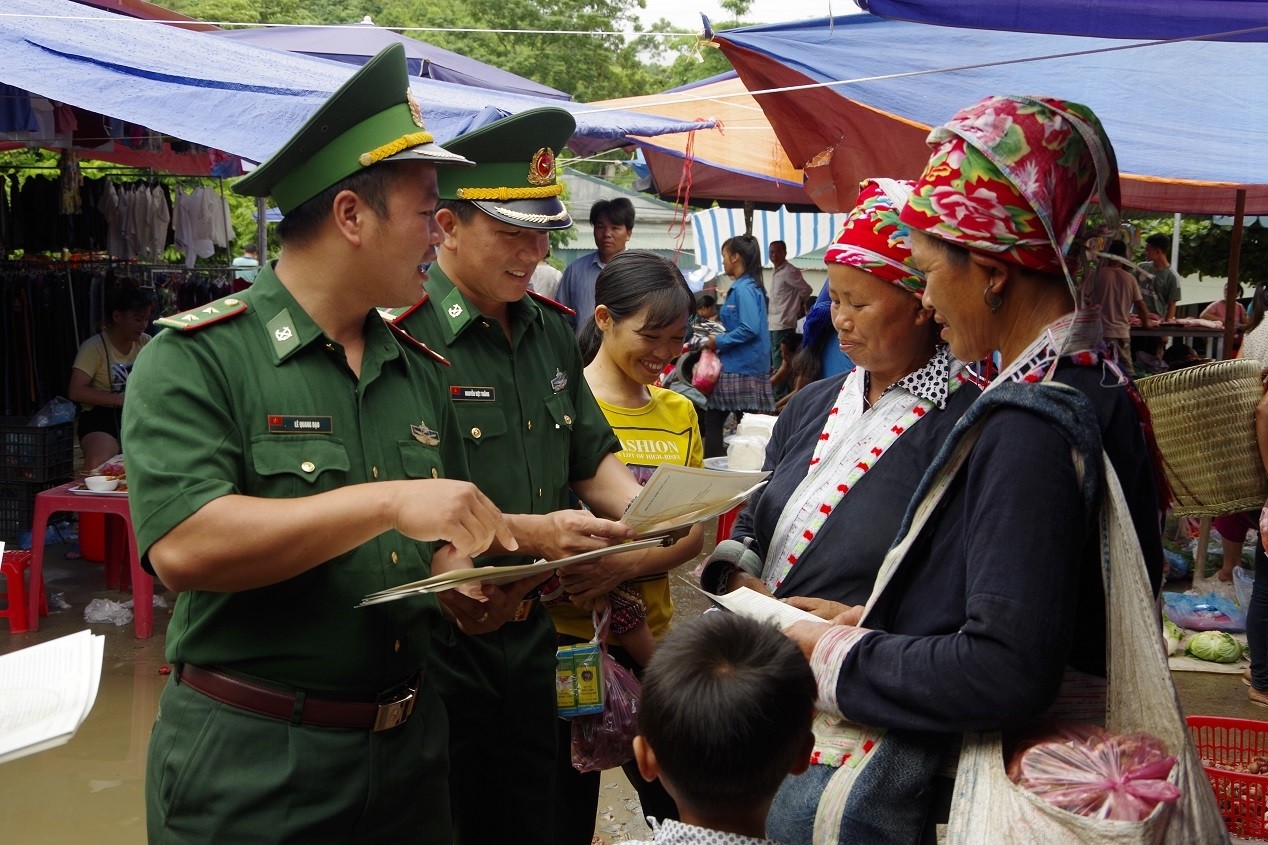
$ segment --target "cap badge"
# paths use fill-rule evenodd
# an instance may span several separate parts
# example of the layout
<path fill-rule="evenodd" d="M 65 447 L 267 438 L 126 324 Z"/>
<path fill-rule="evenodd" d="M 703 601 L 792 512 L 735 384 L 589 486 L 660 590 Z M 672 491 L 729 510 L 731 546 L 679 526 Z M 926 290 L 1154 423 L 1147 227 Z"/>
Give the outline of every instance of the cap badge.
<path fill-rule="evenodd" d="M 548 148 L 541 148 L 534 154 L 530 164 L 528 179 L 529 184 L 536 186 L 543 186 L 555 184 L 555 160 L 553 151 Z"/>
<path fill-rule="evenodd" d="M 412 436 L 419 442 L 429 446 L 434 446 L 439 444 L 439 434 L 428 427 L 424 420 L 420 420 L 420 424 L 416 425 L 411 424 L 410 429 Z"/>
<path fill-rule="evenodd" d="M 406 94 L 406 100 L 414 123 L 421 129 L 425 129 L 420 105 L 414 95 L 411 89 L 407 87 Z"/>

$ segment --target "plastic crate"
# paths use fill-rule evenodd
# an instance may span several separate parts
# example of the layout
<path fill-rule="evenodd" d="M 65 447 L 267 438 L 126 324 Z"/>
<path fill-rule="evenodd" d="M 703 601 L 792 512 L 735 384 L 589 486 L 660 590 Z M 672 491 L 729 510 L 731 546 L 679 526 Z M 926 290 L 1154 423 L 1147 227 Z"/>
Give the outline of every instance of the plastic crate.
<path fill-rule="evenodd" d="M 1268 774 L 1254 774 L 1225 770 L 1214 765 L 1246 765 L 1262 757 L 1268 760 L 1268 722 L 1244 719 L 1201 716 L 1189 716 L 1187 720 L 1198 754 L 1215 794 L 1220 811 L 1230 833 L 1243 838 L 1268 839 L 1265 799 L 1268 794 Z"/>
<path fill-rule="evenodd" d="M 57 486 L 67 479 L 35 482 L 20 482 L 0 481 L 0 540 L 10 543 L 21 533 L 31 531 L 35 497 L 40 492 Z"/>
<path fill-rule="evenodd" d="M 73 422 L 40 427 L 28 425 L 25 417 L 0 417 L 0 481 L 42 482 L 55 480 L 60 483 L 70 479 L 73 468 Z"/>

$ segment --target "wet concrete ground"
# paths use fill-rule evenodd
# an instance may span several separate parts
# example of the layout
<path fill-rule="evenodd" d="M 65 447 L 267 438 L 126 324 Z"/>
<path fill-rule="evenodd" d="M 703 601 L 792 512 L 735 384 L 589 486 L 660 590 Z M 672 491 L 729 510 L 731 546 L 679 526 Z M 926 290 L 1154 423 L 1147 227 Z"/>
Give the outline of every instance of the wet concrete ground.
<path fill-rule="evenodd" d="M 63 845 L 70 842 L 97 845 L 134 845 L 145 841 L 143 786 L 146 747 L 159 695 L 167 678 L 160 673 L 168 611 L 155 608 L 155 635 L 147 640 L 135 640 L 132 625 L 86 624 L 83 620 L 84 606 L 97 596 L 123 602 L 131 596 L 105 590 L 101 565 L 63 559 L 63 547 L 50 547 L 44 570 L 50 600 L 58 596 L 70 606 L 43 620 L 39 633 L 9 635 L 6 622 L 0 619 L 0 654 L 87 628 L 106 637 L 101 687 L 91 714 L 68 744 L 0 766 L 0 841 L 17 845 Z M 1240 675 L 1178 672 L 1173 676 L 1185 713 L 1268 720 L 1268 709 L 1249 704 Z M 648 836 L 633 790 L 619 770 L 604 775 L 595 832 L 609 843 Z M 698 614 L 706 602 L 675 578 L 672 587 L 678 614 L 685 619 Z M 692 567 L 690 563 L 677 571 L 684 576 Z M 158 591 L 170 604 L 174 596 Z M 1188 584 L 1172 583 L 1169 588 L 1184 588 Z"/>

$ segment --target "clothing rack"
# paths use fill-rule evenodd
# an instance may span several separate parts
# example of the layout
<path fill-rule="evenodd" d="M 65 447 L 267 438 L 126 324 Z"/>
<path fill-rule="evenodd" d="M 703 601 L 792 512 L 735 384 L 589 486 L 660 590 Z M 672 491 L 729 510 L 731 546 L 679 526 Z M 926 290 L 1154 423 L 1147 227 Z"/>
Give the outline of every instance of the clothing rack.
<path fill-rule="evenodd" d="M 0 262 L 0 414 L 28 417 L 55 396 L 65 395 L 74 358 L 81 343 L 101 329 L 106 279 L 120 275 L 132 276 L 153 289 L 159 304 L 153 317 L 193 308 L 231 292 L 233 267 L 226 265 L 198 266 L 190 270 L 181 265 L 128 263 L 106 258 L 65 262 L 36 260 Z"/>

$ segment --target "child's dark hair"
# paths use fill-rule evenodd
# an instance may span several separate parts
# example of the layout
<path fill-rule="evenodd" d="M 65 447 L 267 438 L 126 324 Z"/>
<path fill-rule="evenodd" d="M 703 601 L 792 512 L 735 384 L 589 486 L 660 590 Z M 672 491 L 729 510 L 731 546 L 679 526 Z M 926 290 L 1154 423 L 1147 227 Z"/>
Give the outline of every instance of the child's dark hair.
<path fill-rule="evenodd" d="M 774 626 L 720 611 L 676 625 L 661 641 L 642 678 L 639 731 L 653 751 L 660 769 L 681 800 L 701 812 L 720 813 L 771 800 L 783 779 L 806 753 L 817 686 L 808 663 L 796 645 Z"/>
<path fill-rule="evenodd" d="M 795 355 L 802 343 L 802 335 L 795 333 L 790 333 L 781 337 L 779 344 L 781 350 L 787 348 Z"/>
<path fill-rule="evenodd" d="M 743 275 L 749 275 L 754 279 L 765 295 L 760 244 L 755 238 L 749 235 L 739 235 L 730 238 L 723 242 L 721 249 L 740 258 L 743 266 Z"/>
<path fill-rule="evenodd" d="M 714 296 L 707 294 L 701 294 L 697 296 L 695 305 L 696 309 L 708 308 L 712 308 L 716 306 L 716 299 Z"/>
<path fill-rule="evenodd" d="M 114 322 L 114 315 L 118 312 L 125 313 L 153 306 L 155 299 L 152 291 L 142 287 L 138 279 L 125 276 L 117 276 L 112 279 L 107 279 L 107 291 L 104 307 L 104 324 L 108 326 Z"/>
<path fill-rule="evenodd" d="M 626 250 L 609 261 L 597 276 L 595 287 L 595 306 L 604 305 L 614 320 L 621 321 L 647 308 L 647 314 L 643 329 L 655 331 L 689 316 L 694 306 L 694 297 L 677 266 L 667 259 L 647 250 Z M 595 358 L 603 339 L 592 313 L 587 316 L 579 337 L 583 360 L 586 366 Z"/>

